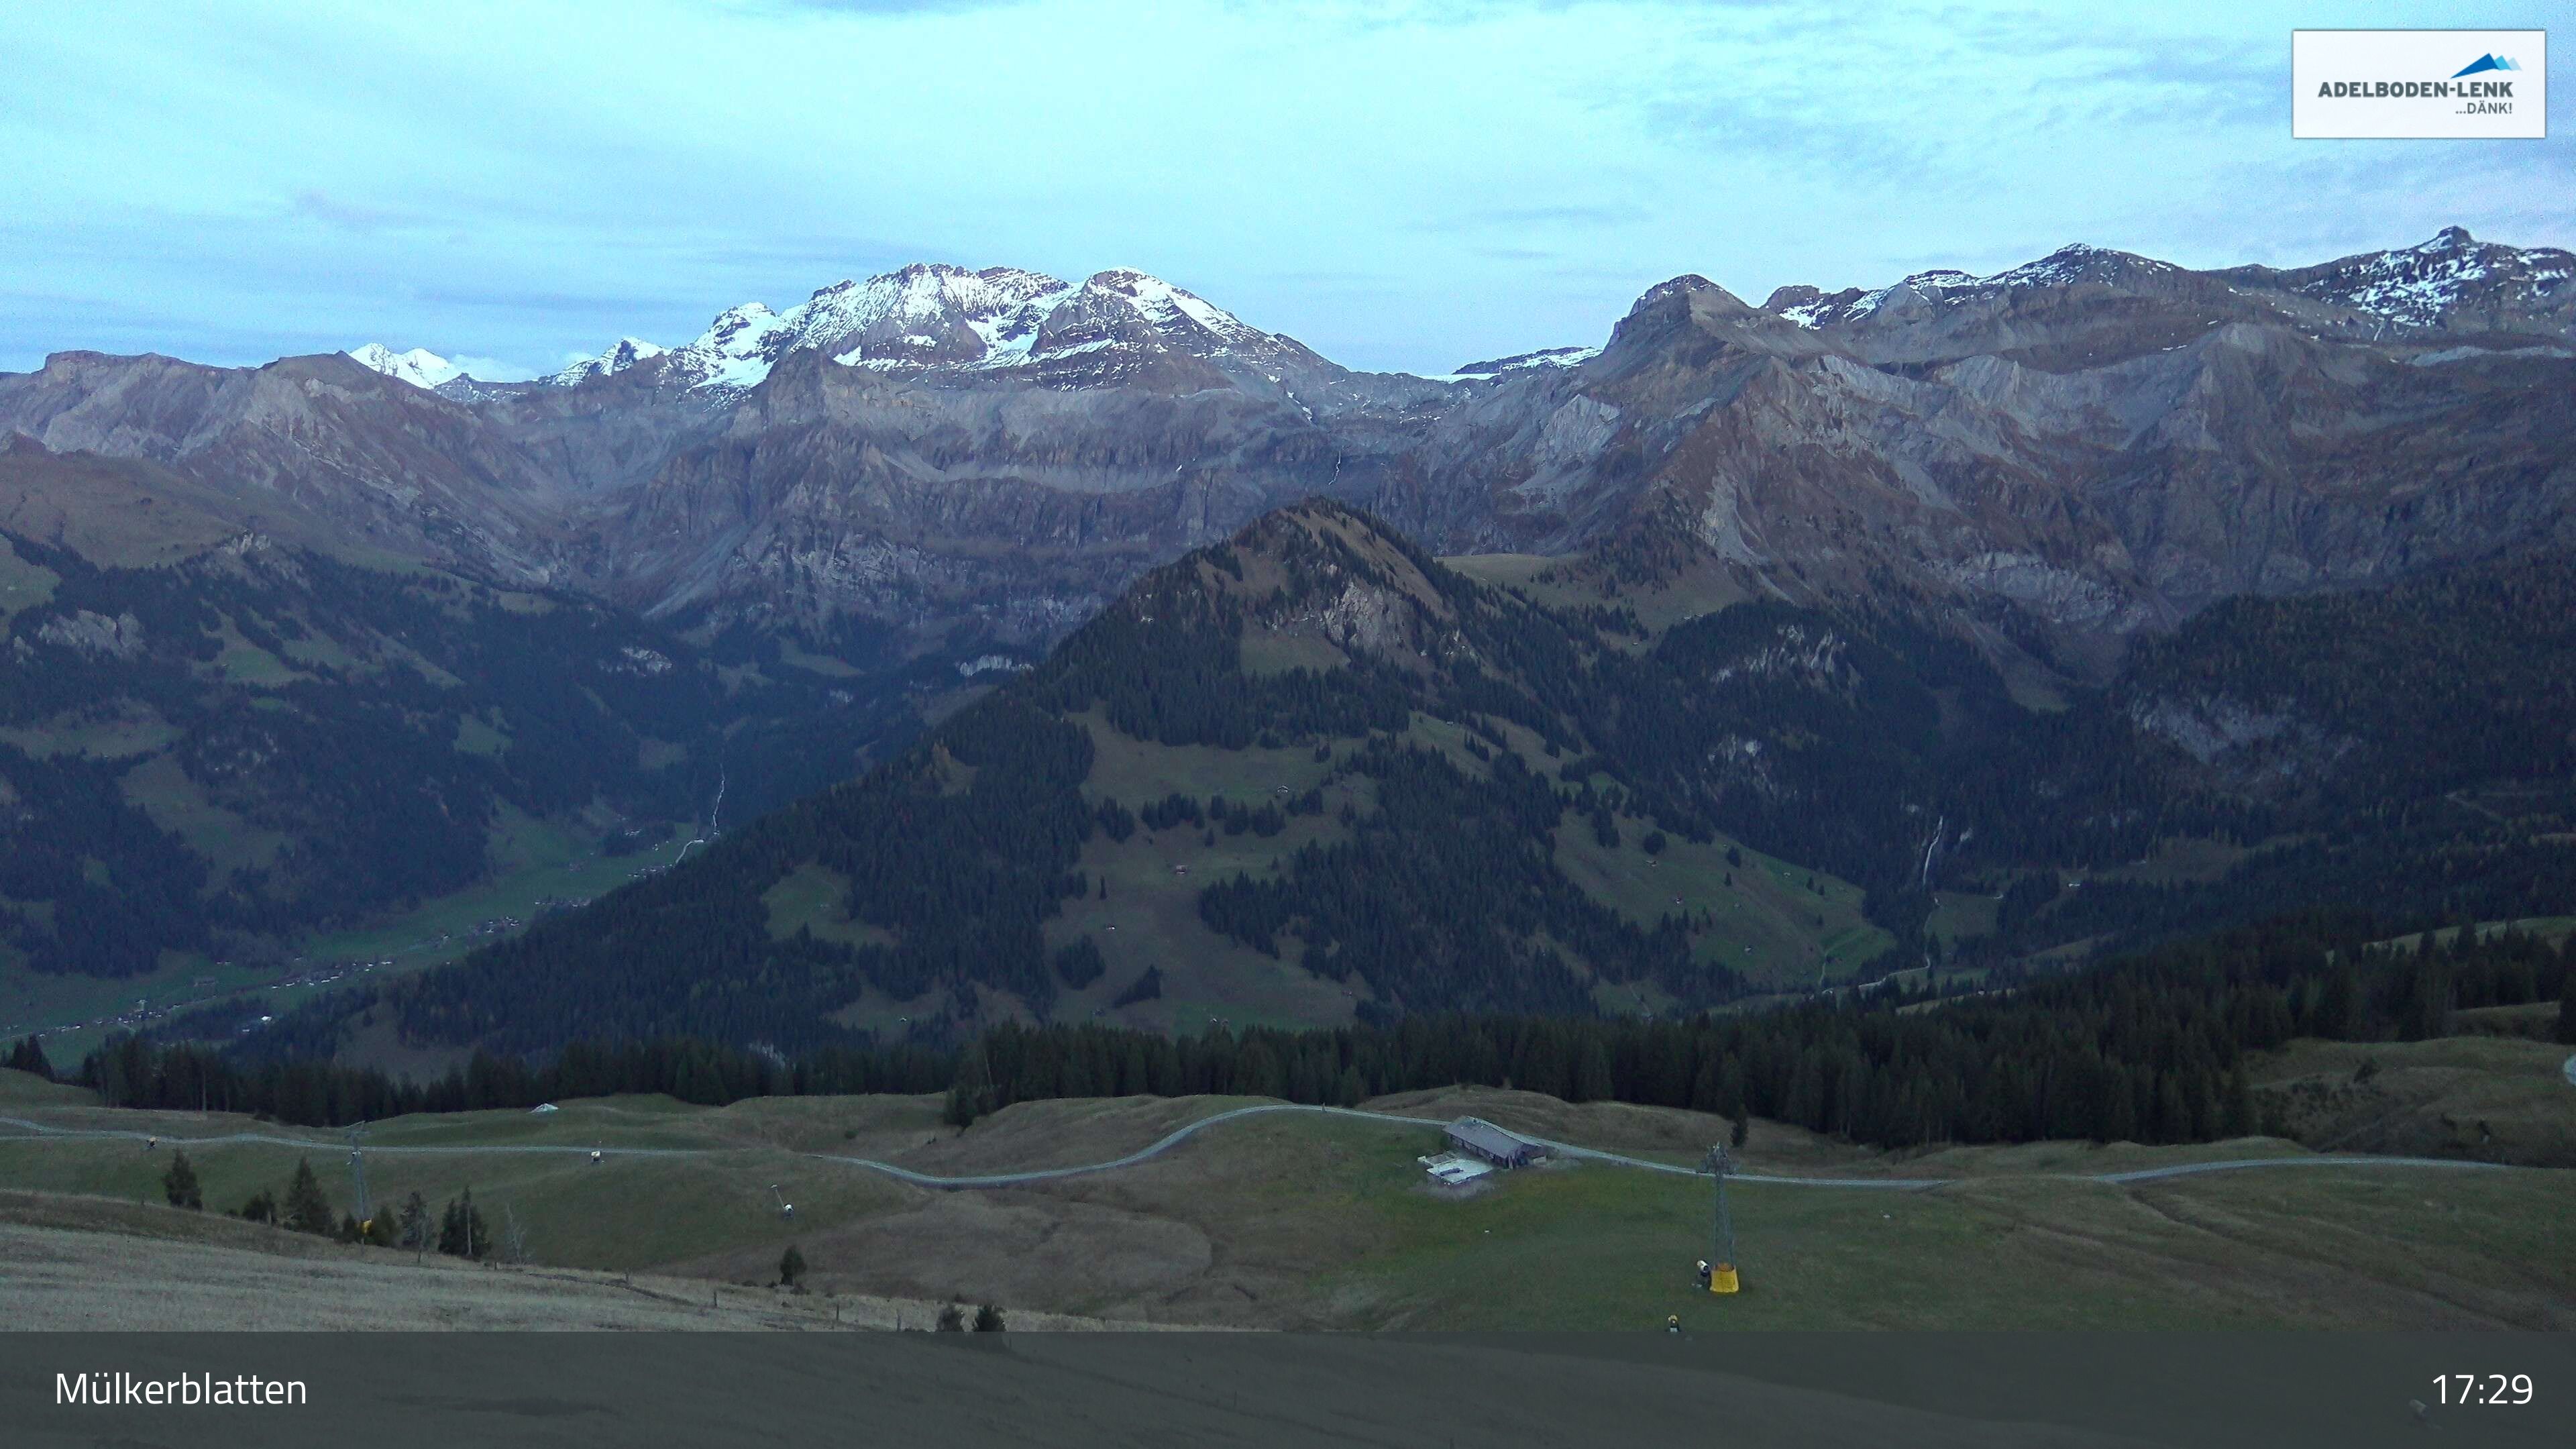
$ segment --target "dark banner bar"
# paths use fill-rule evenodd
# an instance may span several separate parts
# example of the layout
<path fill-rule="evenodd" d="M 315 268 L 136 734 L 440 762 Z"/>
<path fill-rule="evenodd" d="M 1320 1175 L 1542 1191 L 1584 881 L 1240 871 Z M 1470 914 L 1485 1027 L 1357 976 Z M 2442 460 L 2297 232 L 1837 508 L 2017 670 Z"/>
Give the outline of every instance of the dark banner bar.
<path fill-rule="evenodd" d="M 1338 1336 L 1249 1334 L 81 1334 L 0 1334 L 0 1443 L 39 1446 L 603 1446 L 730 1444 L 1176 1446 L 1278 1445 L 1473 1446 L 1715 1445 L 1998 1446 L 2563 1446 L 2576 1441 L 2576 1338 L 2531 1334 L 1923 1334 Z"/>

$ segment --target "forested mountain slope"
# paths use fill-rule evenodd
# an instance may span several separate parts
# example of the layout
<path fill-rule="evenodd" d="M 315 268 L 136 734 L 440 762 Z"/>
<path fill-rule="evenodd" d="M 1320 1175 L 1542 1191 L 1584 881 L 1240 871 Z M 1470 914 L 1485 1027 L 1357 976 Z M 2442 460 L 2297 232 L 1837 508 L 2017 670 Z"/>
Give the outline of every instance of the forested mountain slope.
<path fill-rule="evenodd" d="M 122 980 L 114 995 L 160 1001 L 273 978 L 316 932 L 399 917 L 487 883 L 530 852 L 649 865 L 706 822 L 721 790 L 734 816 L 751 816 L 853 772 L 870 743 L 913 727 L 908 681 L 952 694 L 962 683 L 951 662 L 881 655 L 874 675 L 754 630 L 678 629 L 561 592 L 508 587 L 316 540 L 328 534 L 291 506 L 267 516 L 275 532 L 243 528 L 222 500 L 152 465 L 18 451 L 0 469 L 0 1021 L 22 1021 L 98 994 L 82 978 Z"/>
<path fill-rule="evenodd" d="M 2538 914 L 2576 899 L 2565 683 L 2576 657 L 2563 561 L 2519 560 L 2375 595 L 2248 603 L 2195 620 L 2105 691 L 2070 686 L 2054 708 L 2026 707 L 1980 649 L 1917 615 L 1754 602 L 1693 610 L 1710 559 L 1585 556 L 1529 571 L 1517 587 L 1468 578 L 1355 510 L 1321 501 L 1284 511 L 1146 578 L 1037 667 L 951 719 L 885 766 L 730 834 L 696 859 L 467 960 L 285 1025 L 279 1047 L 334 1050 L 358 1016 L 417 1044 L 542 1050 L 570 1040 L 693 1033 L 793 1050 L 870 1033 L 932 1035 L 999 1019 L 1327 1022 L 1436 1011 L 1675 1011 L 1941 959 L 1965 970 L 2079 941 L 2103 945 L 2336 900 L 2421 916 Z M 2446 712 L 2480 755 L 2433 763 L 2423 718 Z M 1990 902 L 1982 931 L 1937 922 L 1970 899 Z M 2158 868 L 2188 846 L 2199 869 Z"/>

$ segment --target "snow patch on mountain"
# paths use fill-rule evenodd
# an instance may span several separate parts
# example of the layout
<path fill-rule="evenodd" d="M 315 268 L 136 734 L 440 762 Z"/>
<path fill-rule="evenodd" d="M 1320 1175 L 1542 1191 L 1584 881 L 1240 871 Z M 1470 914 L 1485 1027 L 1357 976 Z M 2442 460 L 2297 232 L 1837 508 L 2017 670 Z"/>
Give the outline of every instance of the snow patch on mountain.
<path fill-rule="evenodd" d="M 1008 310 L 986 317 L 969 317 L 969 325 L 986 348 L 980 366 L 997 367 L 1025 364 L 1029 357 L 1040 329 L 1055 306 L 1074 293 L 1075 287 L 1056 282 L 1051 288 L 1029 294 Z M 1052 283 L 1052 278 L 1037 278 Z"/>
<path fill-rule="evenodd" d="M 1596 347 L 1562 346 L 1465 364 L 1447 374 L 1434 375 L 1431 380 L 1449 382 L 1488 380 L 1516 373 L 1577 367 L 1600 355 L 1602 348 Z"/>
<path fill-rule="evenodd" d="M 2453 226 L 2416 246 L 2357 256 L 2314 271 L 2295 289 L 2302 295 L 2351 308 L 2400 327 L 2435 327 L 2474 294 L 2492 294 L 2495 289 L 2522 293 L 2526 301 L 2548 306 L 2558 302 L 2576 269 L 2576 258 L 2550 247 L 2527 250 L 2476 241 L 2464 228 Z"/>
<path fill-rule="evenodd" d="M 1890 285 L 1866 291 L 1851 289 L 1830 296 L 1797 287 L 1798 301 L 1777 306 L 1775 314 L 1807 330 L 1858 321 L 1884 309 L 1892 312 L 1925 305 L 1953 306 L 1965 301 L 2024 288 L 2069 286 L 2091 281 L 2112 282 L 2135 276 L 2182 271 L 2173 264 L 2075 242 L 2036 260 L 1984 276 L 1949 267 L 1916 273 Z"/>
<path fill-rule="evenodd" d="M 2503 358 L 2576 358 L 2576 352 L 2566 348 L 2541 345 L 2506 349 L 2471 346 L 2454 347 L 2408 357 L 2407 364 L 2415 366 L 2435 366 L 2454 362 Z"/>
<path fill-rule="evenodd" d="M 670 371 L 689 387 L 726 391 L 746 390 L 766 378 L 777 351 L 768 346 L 769 339 L 788 325 L 787 318 L 755 300 L 726 310 L 694 341 L 670 353 Z"/>
<path fill-rule="evenodd" d="M 426 390 L 433 390 L 464 375 L 463 369 L 447 359 L 418 347 L 398 354 L 380 343 L 370 343 L 344 353 L 362 366 Z"/>
<path fill-rule="evenodd" d="M 1159 329 L 1175 327 L 1185 321 L 1226 342 L 1249 342 L 1264 335 L 1225 311 L 1180 288 L 1148 274 L 1124 269 L 1101 272 L 1086 281 L 1083 290 L 1125 298 L 1148 323 Z"/>
<path fill-rule="evenodd" d="M 1803 328 L 1813 330 L 1823 325 L 1824 321 L 1835 312 L 1837 305 L 1832 299 L 1819 299 L 1782 308 L 1778 315 Z"/>
<path fill-rule="evenodd" d="M 2451 226 L 2419 246 L 2380 252 L 2299 288 L 2305 295 L 2340 303 L 2402 326 L 2431 326 L 2458 300 L 2464 287 L 2489 275 L 2489 263 L 2464 229 Z"/>

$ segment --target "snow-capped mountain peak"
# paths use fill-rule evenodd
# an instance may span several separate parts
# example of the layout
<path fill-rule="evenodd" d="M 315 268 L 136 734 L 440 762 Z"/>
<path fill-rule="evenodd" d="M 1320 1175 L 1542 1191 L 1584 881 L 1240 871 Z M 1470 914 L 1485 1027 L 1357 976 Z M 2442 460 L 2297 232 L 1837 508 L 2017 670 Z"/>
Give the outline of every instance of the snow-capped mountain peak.
<path fill-rule="evenodd" d="M 598 356 L 573 363 L 547 379 L 556 385 L 573 386 L 592 377 L 612 376 L 642 362 L 665 355 L 666 349 L 632 336 L 621 339 Z"/>
<path fill-rule="evenodd" d="M 1129 269 L 1113 269 L 1096 274 L 1085 281 L 1083 291 L 1123 298 L 1156 328 L 1169 328 L 1186 322 L 1225 342 L 1249 341 L 1266 335 L 1196 295 L 1156 277 Z"/>
<path fill-rule="evenodd" d="M 2124 283 L 2155 275 L 2180 272 L 2174 264 L 2078 242 L 2069 244 L 2046 256 L 1979 280 L 1979 285 L 2008 287 L 2063 286 L 2086 282 Z"/>
<path fill-rule="evenodd" d="M 1057 278 L 1016 268 L 998 267 L 975 271 L 947 264 L 917 263 L 861 283 L 845 282 L 817 293 L 805 306 L 792 347 L 827 349 L 841 362 L 881 365 L 992 364 L 996 352 L 1022 351 L 1035 330 L 1035 317 L 1023 316 L 1031 303 L 1062 295 L 1069 289 Z"/>
<path fill-rule="evenodd" d="M 1042 364 L 1100 352 L 1132 360 L 1159 353 L 1184 353 L 1217 363 L 1221 370 L 1277 384 L 1284 368 L 1304 367 L 1316 360 L 1295 342 L 1261 331 L 1193 293 L 1151 275 L 1128 268 L 1099 271 L 1062 295 L 1043 299 L 1043 312 L 1024 360 Z"/>
<path fill-rule="evenodd" d="M 974 270 L 943 263 L 915 263 L 886 274 L 828 284 L 783 313 L 750 302 L 719 315 L 703 335 L 666 355 L 662 376 L 691 391 L 731 396 L 757 385 L 790 353 L 816 350 L 840 364 L 881 370 L 924 368 L 1008 369 L 1116 348 L 1177 350 L 1277 371 L 1252 359 L 1304 352 L 1178 286 L 1131 268 L 1104 270 L 1075 285 L 1042 273 L 1007 266 Z M 555 383 L 576 383 L 600 370 L 588 361 L 555 376 Z"/>
<path fill-rule="evenodd" d="M 367 368 L 426 390 L 434 390 L 441 385 L 464 375 L 463 368 L 420 347 L 397 353 L 380 343 L 370 343 L 343 354 Z"/>
<path fill-rule="evenodd" d="M 2414 329 L 2441 326 L 2465 304 L 2480 302 L 2517 308 L 2560 308 L 2569 300 L 2570 278 L 2576 276 L 2576 257 L 2555 248 L 2524 249 L 2478 241 L 2464 228 L 2450 225 L 2416 246 L 2358 255 L 2291 275 L 2293 289 L 2303 296 L 2352 308 L 2385 323 Z"/>
<path fill-rule="evenodd" d="M 820 350 L 844 363 L 883 366 L 991 363 L 994 353 L 1024 352 L 1036 329 L 1036 316 L 1025 315 L 1031 304 L 1072 290 L 1055 278 L 1015 268 L 968 269 L 947 264 L 918 263 L 864 280 L 843 280 L 816 290 L 803 302 L 780 313 L 750 302 L 722 313 L 702 336 L 671 354 L 668 374 L 685 387 L 718 393 L 742 392 L 764 380 L 780 359 L 795 351 Z"/>
<path fill-rule="evenodd" d="M 781 329 L 787 319 L 757 301 L 740 304 L 719 314 L 704 333 L 672 354 L 672 365 L 690 386 L 738 390 L 750 388 L 766 377 L 776 350 L 766 344 Z"/>
<path fill-rule="evenodd" d="M 1955 304 L 1973 297 L 2002 295 L 2023 288 L 2071 286 L 2084 283 L 2127 284 L 2159 274 L 2180 272 L 2171 264 L 2082 243 L 2071 243 L 2035 260 L 1984 276 L 1953 268 L 1940 268 L 1912 274 L 1895 283 L 1867 291 L 1852 289 L 1830 295 L 1809 287 L 1781 288 L 1766 309 L 1806 329 L 1856 322 L 1882 311 L 1899 314 L 1931 305 Z"/>

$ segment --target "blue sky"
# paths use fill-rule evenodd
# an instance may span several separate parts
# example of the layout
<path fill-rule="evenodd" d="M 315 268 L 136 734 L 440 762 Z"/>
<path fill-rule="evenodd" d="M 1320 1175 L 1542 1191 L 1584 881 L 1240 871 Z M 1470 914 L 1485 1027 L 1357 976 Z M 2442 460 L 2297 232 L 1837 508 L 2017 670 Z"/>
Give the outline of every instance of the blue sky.
<path fill-rule="evenodd" d="M 1144 268 L 1353 366 L 1438 371 L 1475 357 L 1599 339 L 1639 291 L 1695 271 L 1756 302 L 1782 282 L 1875 285 L 1934 265 L 1993 271 L 2078 239 L 2196 265 L 2291 264 L 2423 239 L 2446 223 L 2519 244 L 2576 245 L 2576 130 L 2562 83 L 2548 142 L 2295 142 L 2289 138 L 2289 33 L 2296 25 L 2555 27 L 2575 6 L 2161 4 L 2151 7 L 1508 3 L 1339 6 L 918 3 L 318 4 L 110 4 L 0 6 L 0 371 L 76 346 L 237 364 L 377 340 L 469 360 L 482 376 L 523 376 L 631 334 L 672 346 L 737 301 L 790 305 L 818 286 L 921 259 L 1025 266 L 1072 278 L 1112 265 Z"/>

